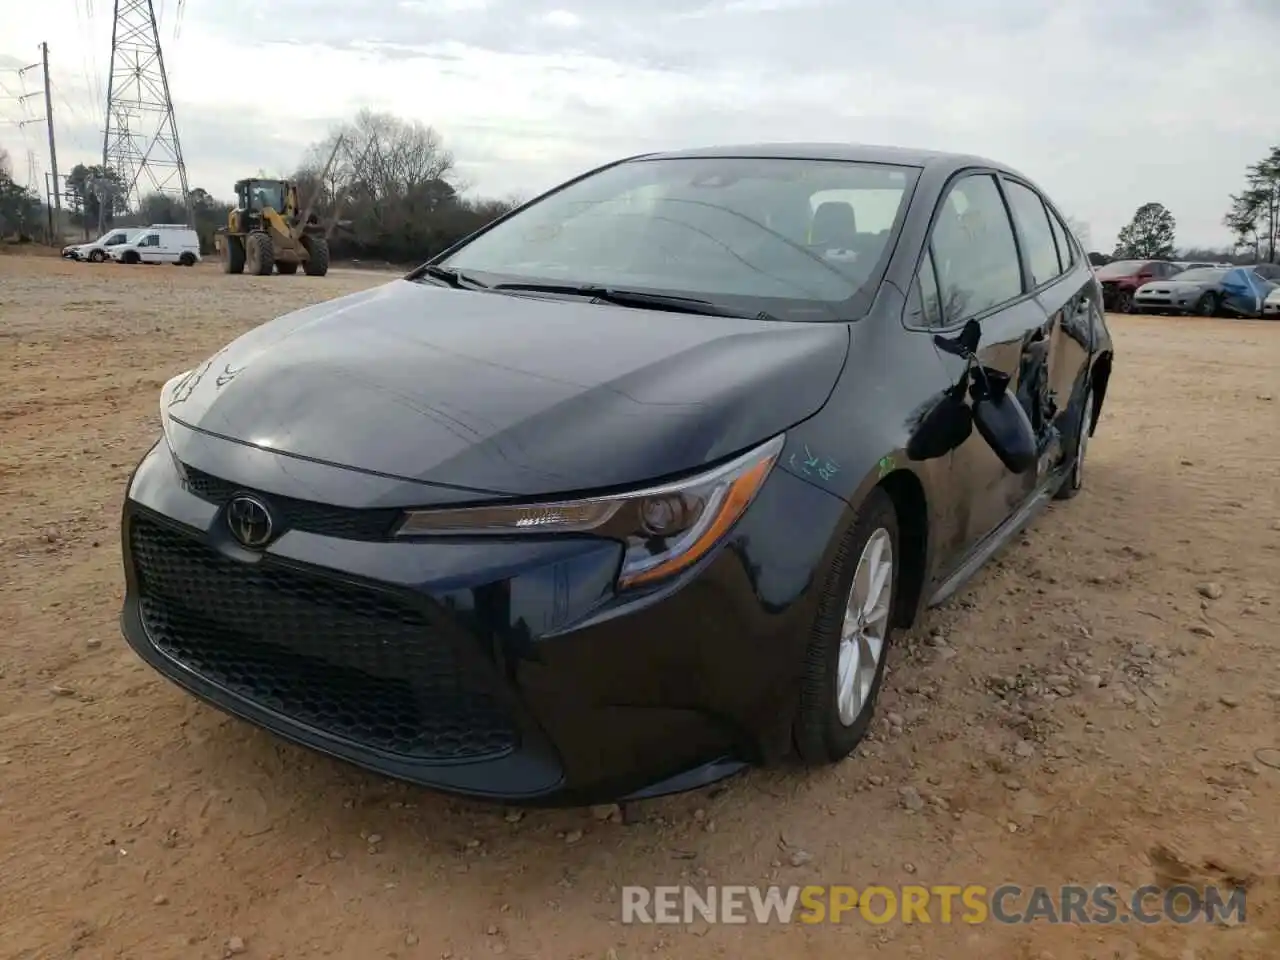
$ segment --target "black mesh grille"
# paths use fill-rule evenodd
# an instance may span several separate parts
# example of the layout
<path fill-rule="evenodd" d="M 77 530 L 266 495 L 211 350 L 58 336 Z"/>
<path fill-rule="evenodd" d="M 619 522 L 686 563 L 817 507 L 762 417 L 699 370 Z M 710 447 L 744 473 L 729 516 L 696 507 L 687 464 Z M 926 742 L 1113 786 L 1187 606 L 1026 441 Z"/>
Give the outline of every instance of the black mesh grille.
<path fill-rule="evenodd" d="M 256 491 L 184 465 L 188 488 L 198 497 L 221 506 L 237 493 L 253 493 L 270 503 L 281 519 L 282 528 L 303 530 L 322 535 L 354 540 L 382 540 L 388 538 L 403 512 L 397 509 L 357 509 L 338 507 Z"/>
<path fill-rule="evenodd" d="M 144 623 L 154 645 L 193 671 L 243 696 L 303 723 L 357 744 L 418 759 L 444 761 L 497 756 L 514 748 L 517 737 L 508 714 L 470 683 L 455 651 L 422 610 L 377 591 L 309 576 L 262 561 L 252 565 L 227 558 L 196 540 L 136 515 L 131 522 L 130 541 Z"/>

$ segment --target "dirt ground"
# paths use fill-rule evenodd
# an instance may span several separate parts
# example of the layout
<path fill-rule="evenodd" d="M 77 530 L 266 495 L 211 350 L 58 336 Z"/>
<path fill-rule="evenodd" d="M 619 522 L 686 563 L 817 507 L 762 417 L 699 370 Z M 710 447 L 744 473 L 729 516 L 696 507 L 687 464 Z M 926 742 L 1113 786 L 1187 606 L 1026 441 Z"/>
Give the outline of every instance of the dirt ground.
<path fill-rule="evenodd" d="M 898 641 L 874 738 L 837 769 L 752 771 L 717 788 L 637 805 L 624 823 L 593 810 L 511 812 L 410 789 L 297 749 L 195 702 L 142 664 L 119 636 L 116 619 L 122 591 L 117 527 L 124 482 L 136 460 L 157 435 L 157 388 L 246 328 L 293 308 L 382 282 L 387 275 L 337 271 L 325 279 L 225 277 L 214 268 L 96 266 L 0 255 L 0 957 L 255 958 L 669 958 L 912 957 L 960 960 L 1269 958 L 1280 956 L 1280 514 L 1280 324 L 1193 319 L 1113 318 L 1118 357 L 1083 496 L 1052 509 L 958 596 Z M 1248 880 L 1248 917 L 1243 924 L 1065 926 L 869 923 L 855 914 L 838 925 L 639 926 L 620 923 L 620 887 L 629 884 L 1115 884 L 1125 890 L 1178 878 Z"/>

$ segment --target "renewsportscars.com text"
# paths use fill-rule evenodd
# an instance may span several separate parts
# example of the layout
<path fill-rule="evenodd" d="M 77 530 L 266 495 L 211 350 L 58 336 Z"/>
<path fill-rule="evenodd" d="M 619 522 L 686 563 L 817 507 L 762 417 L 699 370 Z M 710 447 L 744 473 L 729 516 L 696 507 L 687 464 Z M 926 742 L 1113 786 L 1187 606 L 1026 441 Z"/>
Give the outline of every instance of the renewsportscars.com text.
<path fill-rule="evenodd" d="M 767 886 L 627 886 L 622 888 L 622 923 L 689 924 L 698 921 L 733 924 L 909 923 L 1018 924 L 1129 924 L 1246 922 L 1245 890 L 1238 888 L 1146 885 L 1125 892 L 1111 884 L 1050 887 L 1007 884 L 992 888 L 982 885 L 919 885 L 854 887 L 849 885 Z"/>

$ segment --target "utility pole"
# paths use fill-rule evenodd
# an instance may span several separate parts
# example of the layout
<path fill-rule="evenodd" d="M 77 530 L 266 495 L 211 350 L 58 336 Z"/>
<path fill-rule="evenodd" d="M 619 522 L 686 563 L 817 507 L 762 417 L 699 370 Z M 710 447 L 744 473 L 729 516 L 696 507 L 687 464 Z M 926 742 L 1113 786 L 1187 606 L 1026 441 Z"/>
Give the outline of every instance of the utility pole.
<path fill-rule="evenodd" d="M 51 98 L 51 83 L 49 69 L 48 43 L 41 43 L 43 66 L 46 112 L 55 207 L 54 229 L 60 234 L 62 228 L 61 205 L 61 182 L 59 177 L 56 150 L 54 126 Z"/>
<path fill-rule="evenodd" d="M 51 82 L 49 70 L 48 49 L 47 43 L 41 43 L 42 62 L 28 65 L 17 70 L 20 77 L 30 70 L 43 67 L 44 92 L 46 112 L 45 117 L 20 122 L 18 127 L 23 127 L 28 123 L 43 119 L 47 123 L 52 177 L 46 172 L 46 207 L 52 197 L 53 208 L 49 208 L 48 225 L 50 242 L 56 242 L 55 231 L 61 231 L 61 205 L 62 185 L 58 173 L 54 127 L 51 98 Z M 25 94 L 16 99 L 23 101 L 38 94 Z"/>

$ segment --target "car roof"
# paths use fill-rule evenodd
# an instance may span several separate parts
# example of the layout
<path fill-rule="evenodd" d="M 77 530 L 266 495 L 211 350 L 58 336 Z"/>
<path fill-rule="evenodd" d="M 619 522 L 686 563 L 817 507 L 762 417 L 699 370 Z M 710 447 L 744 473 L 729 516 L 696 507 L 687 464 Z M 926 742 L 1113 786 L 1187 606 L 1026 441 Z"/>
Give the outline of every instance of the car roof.
<path fill-rule="evenodd" d="M 798 143 L 776 142 L 712 146 L 649 154 L 628 158 L 632 160 L 713 157 L 734 157 L 756 159 L 805 159 L 894 164 L 922 168 L 956 169 L 973 166 L 993 168 L 1023 177 L 1017 171 L 1005 165 L 980 156 L 904 147 L 847 143 Z"/>

